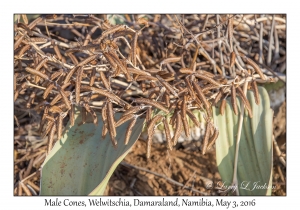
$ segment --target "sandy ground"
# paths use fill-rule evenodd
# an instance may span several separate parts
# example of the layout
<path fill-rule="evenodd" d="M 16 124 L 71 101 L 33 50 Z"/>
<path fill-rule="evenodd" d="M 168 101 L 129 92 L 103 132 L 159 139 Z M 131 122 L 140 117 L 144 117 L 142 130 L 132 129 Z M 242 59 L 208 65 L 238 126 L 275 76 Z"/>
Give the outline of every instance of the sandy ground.
<path fill-rule="evenodd" d="M 152 196 L 150 195 L 160 196 L 177 196 L 182 195 L 189 196 L 193 195 L 197 196 L 208 195 L 222 195 L 218 188 L 218 184 L 222 183 L 220 174 L 219 174 L 216 163 L 215 151 L 214 149 L 204 156 L 201 155 L 199 142 L 192 142 L 188 144 L 182 144 L 178 145 L 177 149 L 169 152 L 165 144 L 157 144 L 153 145 L 150 159 L 146 160 L 146 143 L 140 139 L 134 146 L 131 152 L 124 159 L 124 164 L 119 165 L 117 169 L 111 178 L 107 187 L 105 194 L 118 196 L 129 195 Z M 280 161 L 274 150 L 273 175 L 273 184 L 276 188 L 272 191 L 272 195 L 286 196 L 286 169 Z M 282 153 L 285 154 L 286 146 L 286 136 L 285 131 L 286 127 L 286 116 L 285 103 L 283 103 L 274 119 L 274 132 L 277 141 Z M 137 166 L 150 171 L 147 172 L 138 168 L 134 168 Z M 212 185 L 213 182 L 213 188 L 209 189 Z M 177 183 L 171 182 L 176 181 Z"/>

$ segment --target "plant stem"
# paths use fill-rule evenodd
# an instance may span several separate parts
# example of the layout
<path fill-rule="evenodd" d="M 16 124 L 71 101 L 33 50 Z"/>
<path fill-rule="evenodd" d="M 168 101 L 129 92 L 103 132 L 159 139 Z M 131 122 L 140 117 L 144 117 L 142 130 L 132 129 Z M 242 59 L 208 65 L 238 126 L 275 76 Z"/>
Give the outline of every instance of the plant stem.
<path fill-rule="evenodd" d="M 225 71 L 223 58 L 222 47 L 222 42 L 223 41 L 219 40 L 218 43 L 219 52 L 220 56 L 221 67 L 223 75 L 224 78 L 226 76 Z M 217 38 L 219 39 L 220 37 L 220 27 L 217 27 Z M 220 16 L 218 15 L 216 16 L 217 20 L 217 21 L 218 26 L 220 22 L 219 20 Z"/>
<path fill-rule="evenodd" d="M 273 34 L 274 32 L 272 31 L 277 30 L 273 28 L 275 28 L 275 15 L 273 15 L 272 18 L 272 23 L 271 30 L 269 36 L 269 46 L 268 50 L 267 65 L 269 66 L 271 65 L 272 55 L 272 51 L 271 47 L 273 44 Z"/>
<path fill-rule="evenodd" d="M 241 106 L 241 111 L 239 115 L 239 120 L 237 136 L 236 145 L 235 156 L 234 165 L 234 169 L 232 185 L 238 186 L 238 182 L 237 175 L 237 165 L 239 153 L 239 147 L 241 134 L 243 121 L 244 113 L 244 105 Z M 247 79 L 244 84 L 243 89 L 245 95 L 247 94 L 247 90 L 248 82 Z M 237 195 L 239 195 L 239 188 L 237 187 L 236 190 Z"/>

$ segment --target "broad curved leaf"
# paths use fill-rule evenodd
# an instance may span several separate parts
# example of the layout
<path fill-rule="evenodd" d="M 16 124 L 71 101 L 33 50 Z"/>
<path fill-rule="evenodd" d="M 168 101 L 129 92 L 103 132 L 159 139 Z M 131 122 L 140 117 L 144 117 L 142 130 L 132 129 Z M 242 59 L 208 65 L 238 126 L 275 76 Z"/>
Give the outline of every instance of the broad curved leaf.
<path fill-rule="evenodd" d="M 253 111 L 253 119 L 249 118 L 246 112 L 244 116 L 239 151 L 237 173 L 239 192 L 240 195 L 271 195 L 272 159 L 272 135 L 273 129 L 272 125 L 273 112 L 270 108 L 270 103 L 268 94 L 265 88 L 259 86 L 260 101 L 260 105 L 256 105 L 253 92 L 248 90 L 247 96 Z M 229 97 L 227 101 L 225 116 L 220 115 L 219 108 L 213 108 L 214 123 L 219 128 L 220 132 L 219 136 L 216 142 L 216 156 L 218 168 L 224 184 L 224 186 L 230 186 L 232 182 L 233 174 L 237 131 L 238 127 L 238 116 L 234 115 Z M 237 103 L 240 111 L 240 99 Z"/>
<path fill-rule="evenodd" d="M 55 145 L 46 159 L 42 167 L 41 190 L 41 195 L 87 195 L 93 193 L 90 195 L 102 195 L 110 177 L 115 169 L 129 151 L 138 138 L 142 130 L 144 119 L 138 119 L 132 131 L 132 134 L 128 145 L 124 145 L 124 141 L 125 135 L 129 122 L 124 124 L 117 128 L 117 134 L 116 138 L 118 142 L 117 149 L 113 147 L 108 133 L 103 141 L 101 137 L 103 122 L 100 119 L 98 126 L 96 126 L 92 123 L 88 123 L 78 126 L 81 122 L 81 115 L 76 111 L 75 120 L 75 125 L 71 129 L 68 122 L 67 128 L 62 137 Z M 122 114 L 116 114 L 114 118 L 119 119 Z M 99 114 L 98 119 L 102 118 Z"/>

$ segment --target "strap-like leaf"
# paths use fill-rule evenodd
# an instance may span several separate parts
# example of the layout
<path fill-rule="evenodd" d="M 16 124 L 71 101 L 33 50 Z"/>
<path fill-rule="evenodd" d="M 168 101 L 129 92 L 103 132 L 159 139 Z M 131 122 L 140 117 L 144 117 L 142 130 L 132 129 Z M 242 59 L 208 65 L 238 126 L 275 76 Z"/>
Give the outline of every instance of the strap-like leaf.
<path fill-rule="evenodd" d="M 110 177 L 115 169 L 129 151 L 138 138 L 142 130 L 144 119 L 137 119 L 137 122 L 132 131 L 132 134 L 128 144 L 124 145 L 125 132 L 130 122 L 125 123 L 117 128 L 117 134 L 116 138 L 118 142 L 117 149 L 114 148 L 110 140 L 108 134 L 104 140 L 102 140 L 101 135 L 103 122 L 100 120 L 98 126 L 96 126 L 92 123 L 88 123 L 78 126 L 81 122 L 81 115 L 78 111 L 75 116 L 75 125 L 71 129 L 68 122 L 67 128 L 62 137 L 55 145 L 46 159 L 42 167 L 41 191 L 41 195 L 87 195 L 91 193 L 94 195 L 102 195 Z M 119 119 L 122 114 L 116 114 L 114 118 Z M 96 116 L 101 120 L 100 115 Z"/>
<path fill-rule="evenodd" d="M 272 176 L 272 133 L 273 129 L 272 124 L 273 112 L 270 108 L 270 103 L 268 94 L 264 87 L 259 87 L 260 105 L 256 105 L 254 95 L 252 91 L 248 91 L 247 96 L 253 110 L 253 117 L 251 120 L 245 112 L 243 123 L 239 150 L 237 168 L 237 174 L 239 191 L 239 195 L 270 195 L 272 186 L 271 178 Z M 234 165 L 236 139 L 238 124 L 238 116 L 234 115 L 231 103 L 227 102 L 226 108 L 224 116 L 220 115 L 219 108 L 213 108 L 214 123 L 219 129 L 220 133 L 216 143 L 216 156 L 218 168 L 225 186 L 230 186 L 232 182 Z M 238 110 L 240 110 L 241 100 L 237 100 Z"/>

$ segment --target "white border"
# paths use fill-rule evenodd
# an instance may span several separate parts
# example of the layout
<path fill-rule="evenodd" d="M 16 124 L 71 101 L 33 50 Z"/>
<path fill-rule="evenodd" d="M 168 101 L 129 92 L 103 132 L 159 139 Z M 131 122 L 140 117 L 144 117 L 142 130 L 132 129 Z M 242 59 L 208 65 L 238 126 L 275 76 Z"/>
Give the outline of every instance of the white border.
<path fill-rule="evenodd" d="M 169 13 L 239 13 L 287 13 L 287 39 L 288 53 L 287 66 L 288 70 L 287 103 L 288 125 L 287 130 L 288 148 L 287 197 L 220 197 L 227 201 L 256 200 L 256 207 L 268 207 L 274 209 L 281 209 L 290 206 L 296 206 L 299 199 L 297 191 L 299 180 L 296 179 L 299 171 L 298 165 L 299 162 L 296 156 L 297 144 L 299 145 L 299 122 L 296 118 L 299 114 L 299 106 L 298 93 L 296 84 L 299 84 L 299 62 L 299 17 L 296 4 L 292 5 L 293 2 L 268 0 L 234 1 L 215 0 L 213 1 L 171 1 L 167 2 L 162 0 L 140 1 L 134 1 L 134 2 L 114 0 L 110 1 L 52 1 L 15 1 L 2 1 L 1 12 L 1 37 L 2 43 L 0 52 L 1 54 L 0 58 L 4 65 L 2 65 L 1 74 L 2 79 L 0 85 L 2 99 L 1 103 L 1 110 L 2 114 L 0 127 L 2 132 L 1 139 L 1 146 L 0 159 L 1 163 L 0 206 L 1 209 L 9 209 L 7 207 L 21 209 L 32 209 L 36 207 L 40 209 L 45 209 L 44 204 L 45 197 L 13 197 L 13 100 L 13 90 L 12 85 L 13 75 L 12 71 L 13 61 L 13 13 L 20 13 L 124 13 L 156 13 L 160 14 Z M 60 200 L 69 199 L 88 202 L 88 197 L 58 197 Z M 142 197 L 151 200 L 158 200 L 163 197 Z M 217 197 L 208 197 L 207 199 L 214 201 Z M 136 197 L 126 197 L 126 200 L 132 200 Z M 190 199 L 199 199 L 196 197 L 187 197 Z M 168 198 L 176 199 L 174 197 L 165 197 Z M 200 207 L 189 207 L 195 209 Z M 106 200 L 110 197 L 104 197 Z M 142 207 L 150 209 L 151 207 Z M 54 199 L 57 197 L 50 197 Z"/>

